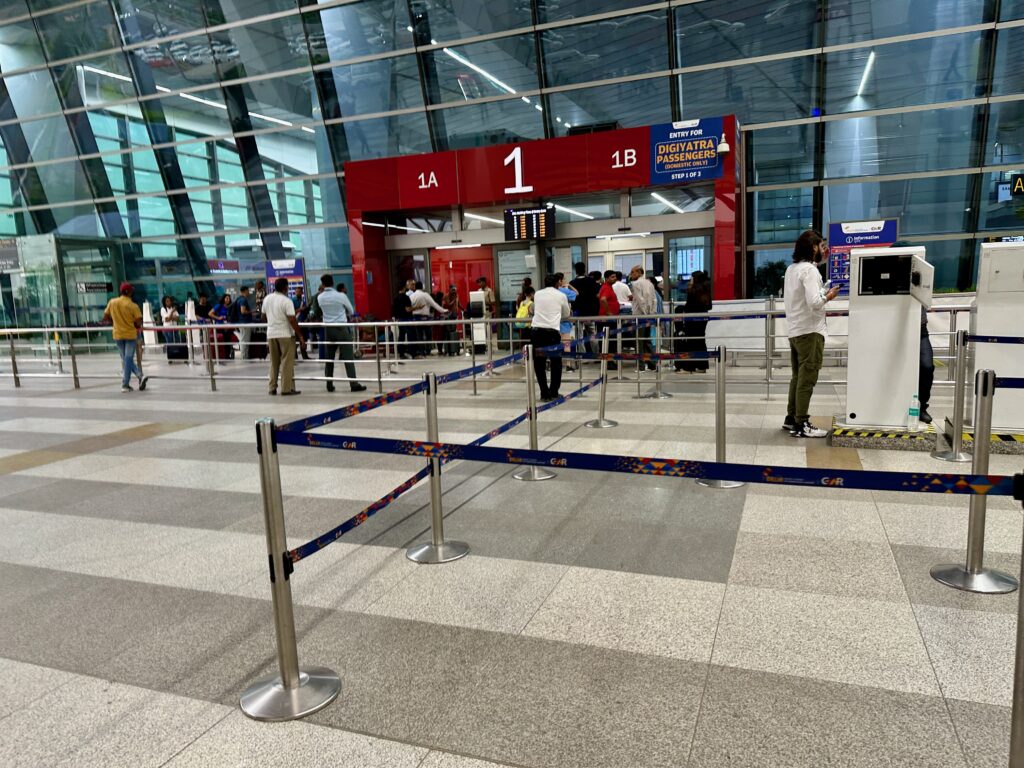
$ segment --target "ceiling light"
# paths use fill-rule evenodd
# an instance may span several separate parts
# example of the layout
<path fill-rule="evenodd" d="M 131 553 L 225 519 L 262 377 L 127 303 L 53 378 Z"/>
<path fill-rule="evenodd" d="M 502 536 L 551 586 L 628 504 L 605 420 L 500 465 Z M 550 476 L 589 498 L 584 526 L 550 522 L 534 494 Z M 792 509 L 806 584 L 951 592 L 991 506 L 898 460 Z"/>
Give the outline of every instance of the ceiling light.
<path fill-rule="evenodd" d="M 670 201 L 661 195 L 657 193 L 651 193 L 652 197 L 678 213 L 686 213 L 683 209 L 676 204 Z"/>
<path fill-rule="evenodd" d="M 875 60 L 875 52 L 872 50 L 869 55 L 861 80 L 856 93 L 859 98 L 862 94 L 866 86 L 868 78 Z"/>
<path fill-rule="evenodd" d="M 525 103 L 530 104 L 531 102 L 530 98 L 523 96 L 522 99 Z"/>
<path fill-rule="evenodd" d="M 156 85 L 155 88 L 158 91 L 166 93 L 170 93 L 171 91 L 172 90 L 162 86 Z"/>
<path fill-rule="evenodd" d="M 249 112 L 249 116 L 255 118 L 273 123 L 290 127 L 295 125 L 291 122 L 273 117 L 263 115 L 259 113 Z"/>
<path fill-rule="evenodd" d="M 459 244 L 457 245 L 448 245 L 436 246 L 437 251 L 438 250 L 463 249 L 468 248 L 476 248 L 483 247 L 482 244 Z"/>
<path fill-rule="evenodd" d="M 181 98 L 224 110 L 228 110 L 226 106 L 222 104 L 188 94 L 179 94 Z"/>
<path fill-rule="evenodd" d="M 133 82 L 130 77 L 97 68 L 87 65 L 82 65 L 83 71 L 91 72 L 103 76 L 127 82 Z"/>
<path fill-rule="evenodd" d="M 541 111 L 543 111 L 543 109 L 541 105 L 539 104 L 535 104 L 534 106 L 536 110 Z"/>
<path fill-rule="evenodd" d="M 310 128 L 306 126 L 302 126 L 301 129 L 304 132 L 311 133 L 311 134 L 315 133 L 314 129 Z"/>
<path fill-rule="evenodd" d="M 642 232 L 640 233 L 632 233 L 613 235 L 600 235 L 596 236 L 596 239 L 602 239 L 609 240 L 631 238 L 642 237 L 646 237 L 650 235 L 650 232 Z"/>
<path fill-rule="evenodd" d="M 503 220 L 496 219 L 494 218 L 472 213 L 466 212 L 464 214 L 465 219 L 466 218 L 494 223 L 499 224 L 504 224 Z"/>
<path fill-rule="evenodd" d="M 449 48 L 442 48 L 443 52 L 452 58 L 482 75 L 498 87 L 511 94 L 516 94 L 515 89 L 498 79 L 490 73 Z"/>
<path fill-rule="evenodd" d="M 567 207 L 558 204 L 554 204 L 554 208 L 561 211 L 589 220 L 593 220 L 595 217 Z"/>

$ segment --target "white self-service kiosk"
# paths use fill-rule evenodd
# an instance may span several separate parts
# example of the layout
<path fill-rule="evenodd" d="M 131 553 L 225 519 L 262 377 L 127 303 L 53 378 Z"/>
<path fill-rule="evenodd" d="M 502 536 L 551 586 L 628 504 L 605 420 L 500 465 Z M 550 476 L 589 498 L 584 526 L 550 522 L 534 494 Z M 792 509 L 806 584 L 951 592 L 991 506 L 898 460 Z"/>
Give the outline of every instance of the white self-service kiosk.
<path fill-rule="evenodd" d="M 971 333 L 981 336 L 1003 336 L 1024 337 L 1024 243 L 982 243 L 976 295 L 971 318 Z M 1015 345 L 976 343 L 973 347 L 974 370 L 992 369 L 998 377 L 1024 377 L 1024 346 Z M 997 390 L 993 400 L 992 433 L 1024 433 L 1024 390 L 1014 389 Z M 968 383 L 970 392 L 974 378 L 973 372 Z M 973 410 L 968 409 L 968 421 Z"/>
<path fill-rule="evenodd" d="M 851 252 L 848 346 L 847 402 L 844 420 L 846 424 L 869 427 L 906 428 L 911 401 L 918 390 L 921 322 L 921 307 L 930 308 L 932 297 L 934 268 L 925 261 L 925 248 L 921 247 L 858 248 Z"/>
<path fill-rule="evenodd" d="M 469 292 L 469 305 L 467 308 L 467 315 L 471 318 L 483 318 L 489 316 L 489 308 L 486 303 L 486 291 L 475 290 Z M 480 351 L 485 349 L 487 336 L 486 324 L 482 323 L 472 323 L 472 337 L 473 345 Z"/>

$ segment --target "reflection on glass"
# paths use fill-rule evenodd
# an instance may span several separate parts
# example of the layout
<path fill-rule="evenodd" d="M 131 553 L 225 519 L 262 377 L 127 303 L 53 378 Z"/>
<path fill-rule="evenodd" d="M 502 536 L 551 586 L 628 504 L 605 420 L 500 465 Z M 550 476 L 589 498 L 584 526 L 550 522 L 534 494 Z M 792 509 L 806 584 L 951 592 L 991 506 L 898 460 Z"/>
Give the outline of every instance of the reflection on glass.
<path fill-rule="evenodd" d="M 675 9 L 677 65 L 683 67 L 814 48 L 818 45 L 818 0 L 796 0 L 781 3 L 776 0 L 711 0 L 704 2 L 684 5 Z"/>
<path fill-rule="evenodd" d="M 637 189 L 631 191 L 631 215 L 636 216 L 647 216 L 683 213 L 697 213 L 712 210 L 714 205 L 714 184 L 692 184 L 680 187 L 666 187 L 643 190 Z"/>
<path fill-rule="evenodd" d="M 965 219 L 970 207 L 967 194 L 969 176 L 951 176 L 947 177 L 914 179 L 895 181 L 832 185 L 825 187 L 826 202 L 833 221 L 850 221 L 898 218 L 900 235 L 931 233 L 964 232 Z"/>
<path fill-rule="evenodd" d="M 986 53 L 986 45 L 990 32 L 950 35 L 827 54 L 826 60 L 827 75 L 825 105 L 827 113 L 848 112 L 973 98 L 984 93 L 985 85 L 984 69 L 980 66 Z"/>
<path fill-rule="evenodd" d="M 749 217 L 752 237 L 751 241 L 755 243 L 769 243 L 792 242 L 804 230 L 812 226 L 813 220 L 813 191 L 809 188 L 779 190 L 758 190 L 748 195 Z"/>
<path fill-rule="evenodd" d="M 202 9 L 202 4 L 193 0 L 112 0 L 125 39 L 128 44 L 135 44 L 150 40 L 177 35 L 203 28 L 206 24 Z"/>
<path fill-rule="evenodd" d="M 1007 102 L 991 104 L 985 160 L 985 164 L 1024 163 L 1024 102 Z"/>
<path fill-rule="evenodd" d="M 1000 4 L 1000 21 L 1024 18 L 1024 0 L 1003 0 Z"/>
<path fill-rule="evenodd" d="M 89 4 L 72 7 L 34 18 L 49 60 L 59 60 L 120 47 L 120 40 L 111 7 L 108 2 L 94 2 Z"/>
<path fill-rule="evenodd" d="M 53 70 L 61 95 L 68 106 L 83 106 L 90 107 L 135 98 L 137 94 L 124 54 L 117 52 L 109 55 L 72 64 L 59 65 Z"/>
<path fill-rule="evenodd" d="M 669 66 L 666 15 L 664 10 L 631 15 L 573 26 L 561 27 L 543 31 L 542 38 L 547 85 L 552 86 L 666 70 Z"/>
<path fill-rule="evenodd" d="M 475 44 L 434 50 L 422 54 L 425 60 L 424 70 L 432 76 L 427 89 L 431 103 L 472 100 L 478 98 L 510 94 L 539 88 L 535 58 L 536 50 L 533 35 L 523 35 Z"/>
<path fill-rule="evenodd" d="M 330 61 L 338 62 L 369 55 L 411 48 L 413 44 L 412 29 L 409 18 L 408 3 L 401 0 L 364 0 L 304 15 L 310 56 L 314 64 Z"/>
<path fill-rule="evenodd" d="M 626 10 L 637 5 L 636 0 L 537 0 L 539 23 L 548 23 L 621 10 Z"/>
<path fill-rule="evenodd" d="M 29 10 L 24 0 L 9 0 L 0 6 L 0 20 L 11 19 L 28 13 Z"/>
<path fill-rule="evenodd" d="M 757 298 L 772 296 L 780 296 L 783 290 L 784 274 L 791 260 L 791 249 L 754 249 L 752 258 L 753 296 Z"/>
<path fill-rule="evenodd" d="M 827 22 L 826 45 L 831 45 L 939 30 L 982 23 L 990 20 L 992 4 L 984 0 L 848 0 L 837 8 L 830 8 Z"/>
<path fill-rule="evenodd" d="M 981 175 L 981 203 L 978 228 L 982 230 L 1007 229 L 1024 229 L 1024 220 L 1019 212 L 1021 208 L 1020 199 L 1011 194 L 1012 184 L 1011 180 L 1013 175 L 1022 172 L 1018 168 Z"/>
<path fill-rule="evenodd" d="M 591 220 L 618 218 L 621 214 L 621 195 L 617 192 L 604 193 L 570 196 L 556 198 L 550 201 L 554 204 L 556 215 L 556 223 L 575 223 Z"/>
<path fill-rule="evenodd" d="M 815 126 L 805 124 L 751 131 L 745 134 L 750 184 L 782 183 L 814 179 L 814 155 Z"/>
<path fill-rule="evenodd" d="M 818 76 L 817 55 L 786 60 L 766 62 L 683 74 L 679 76 L 681 115 L 686 119 L 735 113 L 741 122 L 748 124 L 810 117 L 815 113 L 817 93 L 816 85 Z"/>
<path fill-rule="evenodd" d="M 669 122 L 671 118 L 670 90 L 670 78 L 650 79 L 584 89 L 553 93 L 547 98 L 553 117 L 555 135 L 566 135 L 571 127 L 613 123 L 618 127 L 630 127 Z"/>
<path fill-rule="evenodd" d="M 0 70 L 7 71 L 43 64 L 46 62 L 32 20 L 27 19 L 0 27 Z M 0 19 L 4 12 L 0 7 Z"/>
<path fill-rule="evenodd" d="M 245 83 L 240 86 L 255 130 L 270 125 L 290 126 L 299 123 L 306 123 L 312 120 L 318 104 L 312 71 Z"/>
<path fill-rule="evenodd" d="M 1024 51 L 1021 46 L 1024 45 L 1024 28 L 1016 28 L 998 30 L 997 46 L 992 88 L 993 95 L 1000 95 L 1024 93 Z"/>
<path fill-rule="evenodd" d="M 449 149 L 513 142 L 528 139 L 543 138 L 544 133 L 542 112 L 536 108 L 541 105 L 532 103 L 528 104 L 518 97 L 503 101 L 477 104 L 440 110 L 430 113 L 435 121 L 435 131 L 438 136 L 444 137 Z"/>
<path fill-rule="evenodd" d="M 529 27 L 532 23 L 530 3 L 511 0 L 492 1 L 484 3 L 479 0 L 419 0 L 412 4 L 414 14 L 413 25 L 417 38 L 421 45 L 434 40 L 441 42 L 514 29 Z"/>
<path fill-rule="evenodd" d="M 326 109 L 328 119 L 383 112 L 423 106 L 423 97 L 415 55 L 409 55 L 339 66 L 329 71 L 331 81 L 327 87 L 333 91 L 332 96 L 336 96 L 337 114 L 332 114 Z"/>
<path fill-rule="evenodd" d="M 129 54 L 135 57 L 148 68 L 158 89 L 179 90 L 217 83 L 218 79 L 216 61 L 221 60 L 227 62 L 236 61 L 240 54 L 236 47 L 226 46 L 220 40 L 214 48 L 208 36 L 203 34 L 167 42 L 156 43 L 150 46 L 134 50 Z"/>
<path fill-rule="evenodd" d="M 306 67 L 310 64 L 303 25 L 298 15 L 218 31 L 210 34 L 209 52 L 202 57 L 214 63 L 224 79 L 232 79 L 255 76 Z"/>
<path fill-rule="evenodd" d="M 348 122 L 341 125 L 347 143 L 348 159 L 356 160 L 405 154 L 423 153 L 431 151 L 431 144 L 425 116 L 422 112 L 392 117 Z"/>

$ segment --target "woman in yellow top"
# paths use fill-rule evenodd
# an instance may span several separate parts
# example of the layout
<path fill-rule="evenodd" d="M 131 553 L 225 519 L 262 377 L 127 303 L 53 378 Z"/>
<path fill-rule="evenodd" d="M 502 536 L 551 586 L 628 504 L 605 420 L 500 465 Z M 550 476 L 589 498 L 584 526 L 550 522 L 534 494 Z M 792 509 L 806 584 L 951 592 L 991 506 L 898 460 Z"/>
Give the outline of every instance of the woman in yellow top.
<path fill-rule="evenodd" d="M 135 355 L 138 333 L 142 326 L 142 314 L 140 308 L 132 299 L 133 287 L 130 283 L 125 282 L 120 285 L 120 296 L 109 301 L 104 313 L 103 321 L 112 323 L 112 335 L 119 352 L 122 364 L 122 393 L 133 391 L 130 382 L 132 373 L 136 374 L 139 380 L 139 391 L 145 390 L 148 380 L 142 373 L 141 368 L 136 364 Z"/>

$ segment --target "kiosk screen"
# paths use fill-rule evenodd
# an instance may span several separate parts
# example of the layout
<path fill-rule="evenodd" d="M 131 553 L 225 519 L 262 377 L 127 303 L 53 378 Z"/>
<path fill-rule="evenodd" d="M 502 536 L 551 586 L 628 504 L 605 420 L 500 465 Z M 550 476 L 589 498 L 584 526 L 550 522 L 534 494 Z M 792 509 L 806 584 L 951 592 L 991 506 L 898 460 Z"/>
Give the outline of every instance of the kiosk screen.
<path fill-rule="evenodd" d="M 882 256 L 863 257 L 860 262 L 859 294 L 879 296 L 886 295 L 905 295 L 910 293 L 913 257 L 909 255 L 888 255 Z"/>

